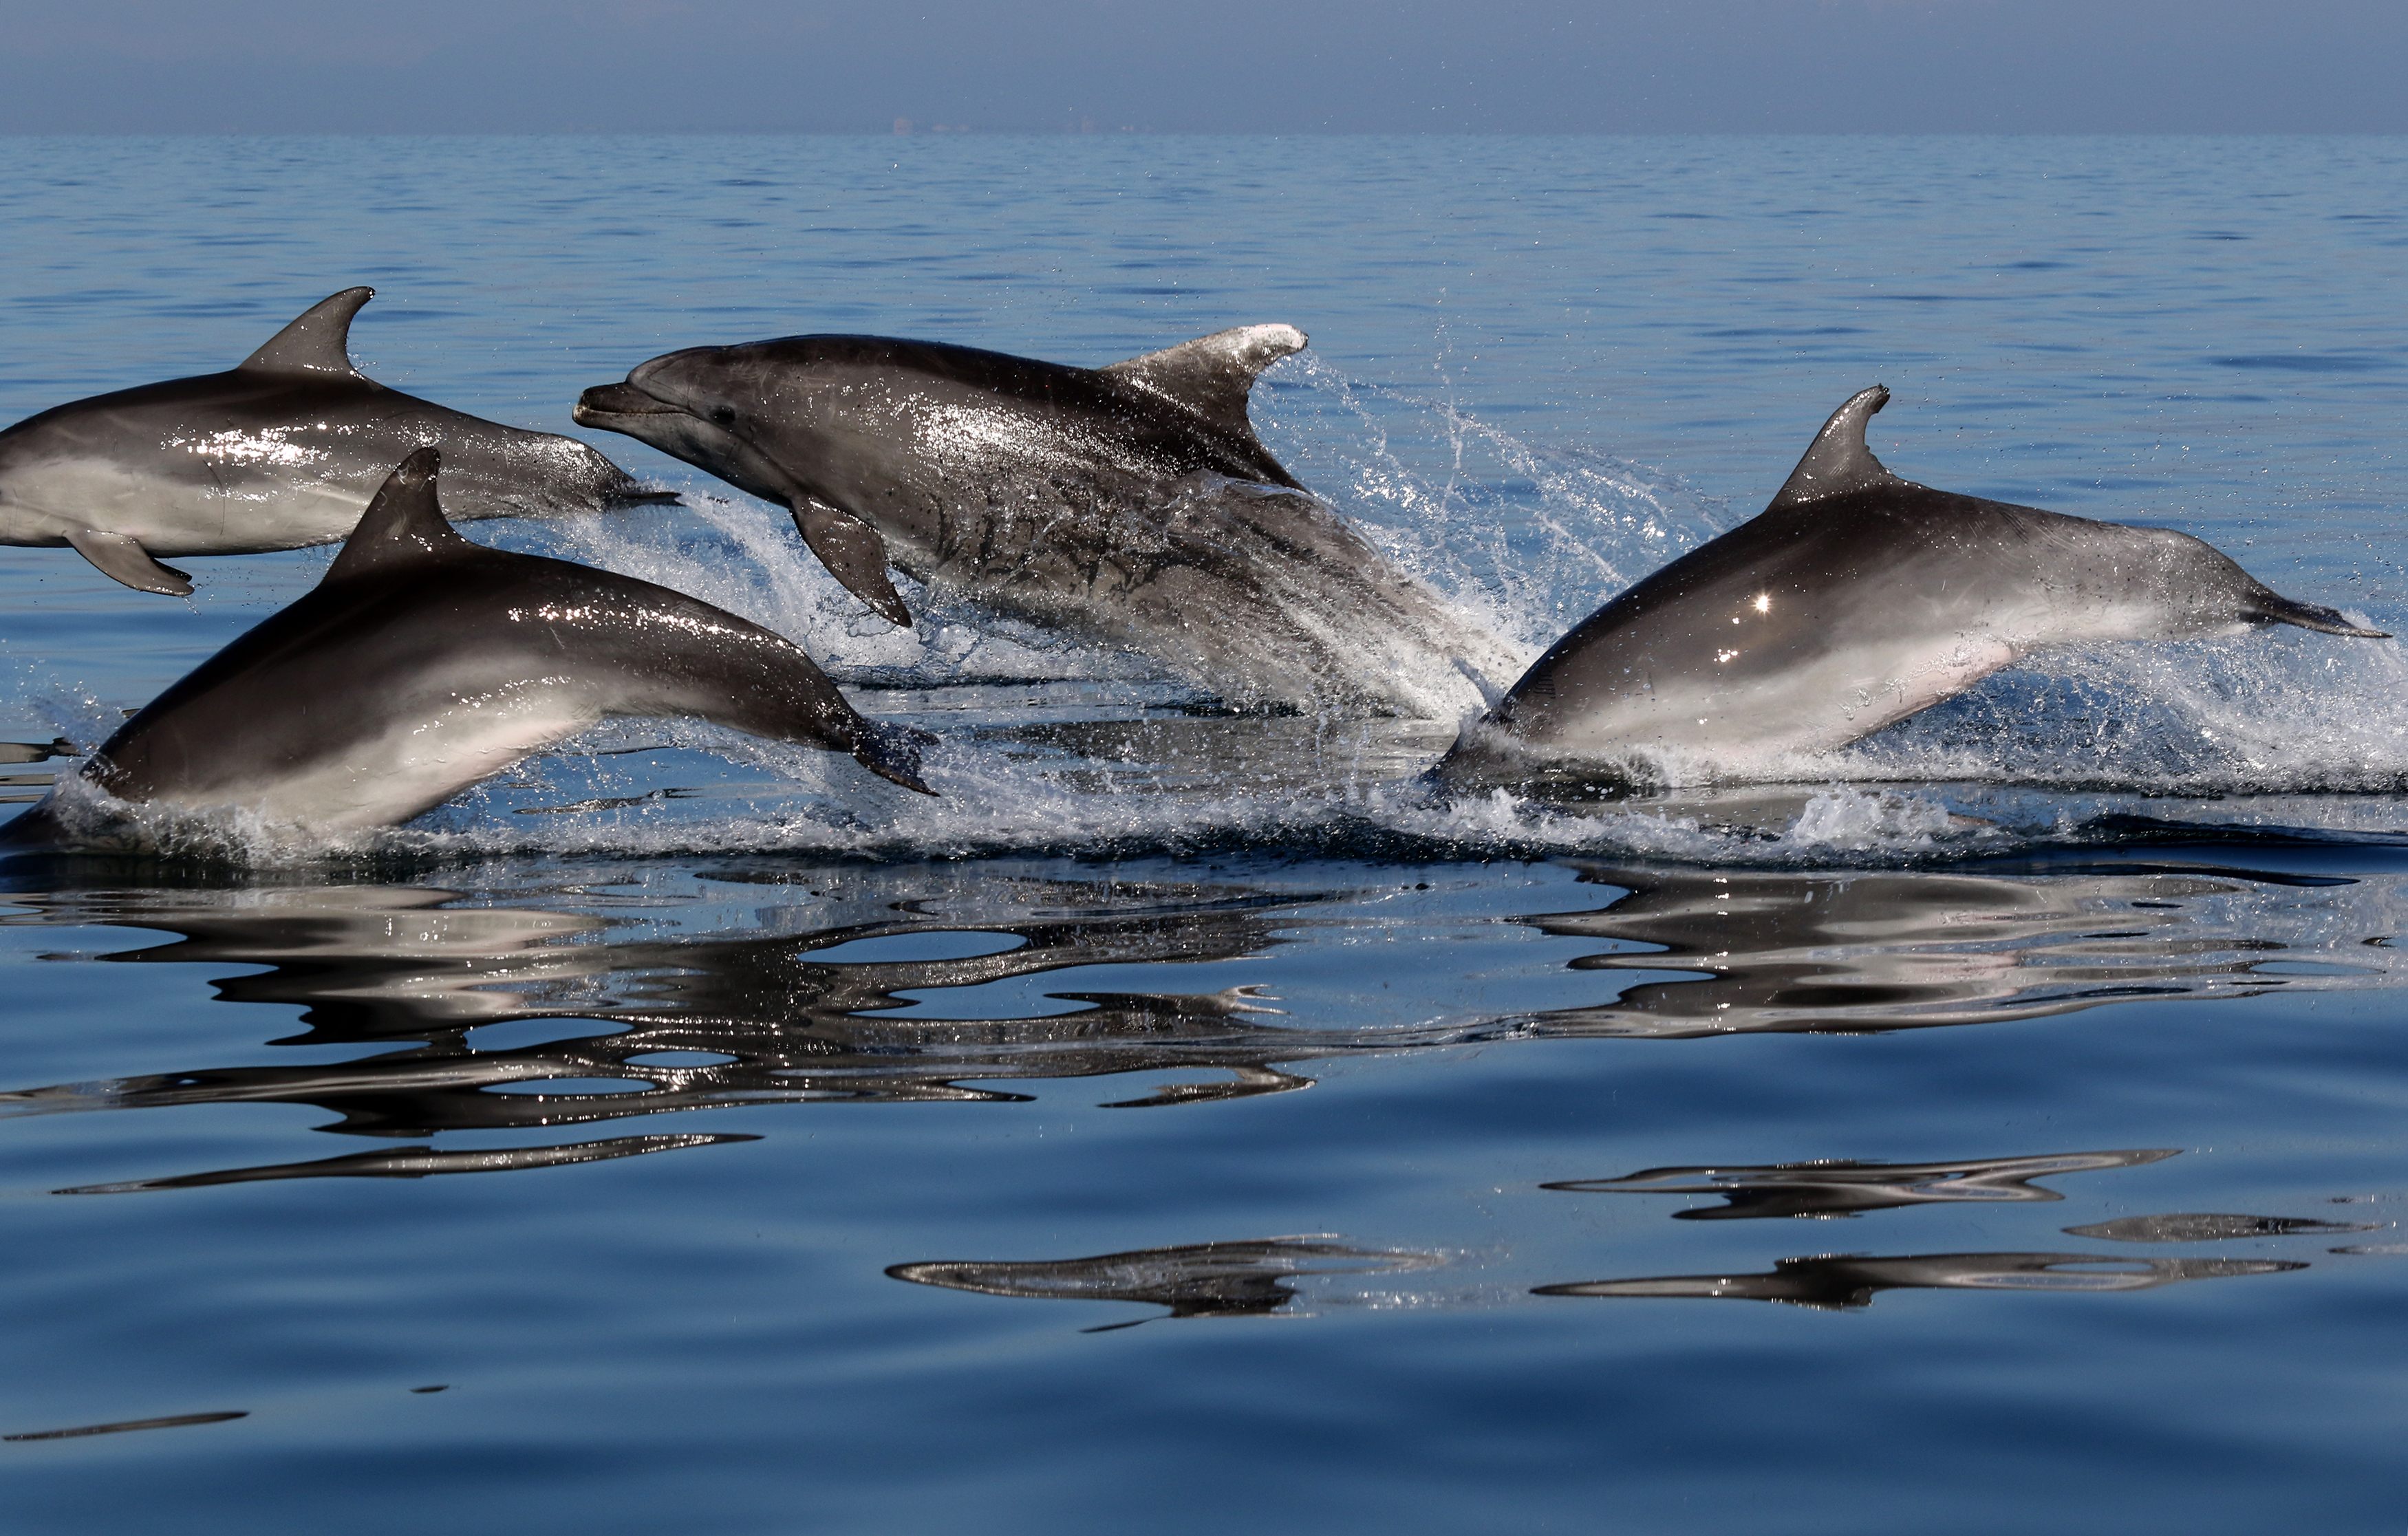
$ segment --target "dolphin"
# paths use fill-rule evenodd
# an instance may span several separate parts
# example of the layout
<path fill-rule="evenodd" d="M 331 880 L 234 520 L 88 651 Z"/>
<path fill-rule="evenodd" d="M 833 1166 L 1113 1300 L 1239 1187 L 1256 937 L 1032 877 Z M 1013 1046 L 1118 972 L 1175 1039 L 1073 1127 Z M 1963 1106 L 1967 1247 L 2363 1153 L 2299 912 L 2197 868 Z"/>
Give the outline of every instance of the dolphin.
<path fill-rule="evenodd" d="M 0 544 L 74 548 L 105 574 L 138 591 L 189 595 L 192 581 L 158 556 L 262 553 L 344 538 L 393 466 L 417 446 L 439 446 L 447 456 L 447 493 L 454 517 L 544 516 L 676 499 L 674 493 L 647 491 L 598 452 L 571 438 L 494 423 L 383 386 L 359 373 L 347 352 L 350 323 L 375 291 L 358 286 L 329 296 L 303 313 L 232 370 L 150 384 L 58 406 L 0 432 Z"/>
<path fill-rule="evenodd" d="M 79 771 L 80 782 L 122 801 L 198 811 L 226 807 L 319 835 L 401 823 L 535 753 L 613 716 L 693 717 L 770 739 L 851 754 L 873 772 L 924 794 L 916 762 L 921 733 L 860 716 L 804 652 L 780 636 L 700 601 L 624 575 L 470 543 L 450 526 L 437 502 L 437 450 L 419 449 L 392 472 L 318 586 L 207 660 L 122 725 Z M 63 840 L 57 789 L 5 829 L 6 841 Z"/>
<path fill-rule="evenodd" d="M 1016 617 L 1143 653 L 1235 705 L 1355 706 L 1453 721 L 1485 702 L 1479 678 L 1513 676 L 1524 657 L 1388 560 L 1301 485 L 1258 442 L 1247 414 L 1251 387 L 1265 367 L 1308 344 L 1293 325 L 1237 327 L 1096 370 L 940 343 L 852 336 L 806 336 L 675 352 L 638 365 L 623 382 L 586 390 L 573 413 L 579 423 L 628 434 L 791 510 L 804 539 L 839 582 L 894 624 L 910 623 L 886 567 Z"/>
<path fill-rule="evenodd" d="M 2387 639 L 2328 608 L 2280 597 L 2205 542 L 2177 532 L 2104 523 L 1931 489 L 1893 476 L 1868 449 L 1866 424 L 1890 397 L 1878 384 L 1853 395 L 1826 423 L 1767 510 L 1643 579 L 1577 625 L 1535 663 L 1491 711 L 1467 727 L 1439 770 L 1442 781 L 1526 777 L 1569 769 L 1641 782 L 1664 775 L 1732 779 L 1778 773 L 1785 757 L 1840 748 L 1943 700 L 2043 647 L 2233 635 L 2277 622 L 2347 638 Z"/>

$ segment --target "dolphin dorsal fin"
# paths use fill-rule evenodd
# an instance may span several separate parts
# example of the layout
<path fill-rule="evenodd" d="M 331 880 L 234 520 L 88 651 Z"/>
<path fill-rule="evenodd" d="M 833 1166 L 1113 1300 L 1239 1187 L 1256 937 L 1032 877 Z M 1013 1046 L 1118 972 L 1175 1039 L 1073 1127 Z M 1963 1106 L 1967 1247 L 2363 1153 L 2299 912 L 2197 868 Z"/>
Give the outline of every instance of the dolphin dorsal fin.
<path fill-rule="evenodd" d="M 361 378 L 348 352 L 348 334 L 353 317 L 375 295 L 372 287 L 353 287 L 326 297 L 294 319 L 238 366 L 238 371 L 300 373 Z"/>
<path fill-rule="evenodd" d="M 1886 484 L 1904 483 L 1876 460 L 1866 441 L 1869 420 L 1889 401 L 1889 392 L 1878 383 L 1851 396 L 1827 422 L 1770 505 L 1776 507 L 1799 504 Z"/>
<path fill-rule="evenodd" d="M 1261 372 L 1276 361 L 1302 350 L 1309 342 L 1304 333 L 1292 325 L 1272 323 L 1234 328 L 1108 366 L 1099 372 L 1189 409 L 1221 429 L 1252 438 L 1248 404 L 1251 389 Z"/>
<path fill-rule="evenodd" d="M 432 557 L 481 548 L 459 535 L 441 513 L 435 486 L 441 457 L 436 449 L 423 446 L 403 461 L 380 486 L 322 581 L 332 582 L 428 560 Z"/>

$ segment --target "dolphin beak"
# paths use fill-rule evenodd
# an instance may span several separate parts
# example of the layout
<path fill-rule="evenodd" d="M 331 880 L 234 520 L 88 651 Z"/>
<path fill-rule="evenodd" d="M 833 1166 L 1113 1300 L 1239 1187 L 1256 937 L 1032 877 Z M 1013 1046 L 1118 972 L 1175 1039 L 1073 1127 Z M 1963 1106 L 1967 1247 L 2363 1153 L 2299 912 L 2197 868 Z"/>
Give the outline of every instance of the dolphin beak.
<path fill-rule="evenodd" d="M 2269 592 L 2256 602 L 2254 610 L 2243 616 L 2257 622 L 2285 624 L 2331 635 L 2366 639 L 2389 639 L 2389 633 L 2355 624 L 2337 610 L 2315 604 L 2289 599 Z"/>
<path fill-rule="evenodd" d="M 611 419 L 645 415 L 677 415 L 684 413 L 679 408 L 660 400 L 630 383 L 621 382 L 589 388 L 582 393 L 572 411 L 572 419 L 580 425 L 607 428 L 611 425 Z"/>

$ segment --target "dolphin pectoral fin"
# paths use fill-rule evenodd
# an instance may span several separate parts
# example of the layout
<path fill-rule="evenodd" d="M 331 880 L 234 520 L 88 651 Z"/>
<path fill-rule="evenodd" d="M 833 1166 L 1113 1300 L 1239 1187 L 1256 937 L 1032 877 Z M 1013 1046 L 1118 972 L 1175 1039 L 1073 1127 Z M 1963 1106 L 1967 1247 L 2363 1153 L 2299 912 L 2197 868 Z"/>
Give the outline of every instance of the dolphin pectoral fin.
<path fill-rule="evenodd" d="M 898 626 L 910 627 L 911 616 L 886 574 L 888 560 L 882 536 L 864 520 L 799 492 L 789 501 L 794 520 L 807 545 L 839 582 L 881 615 Z"/>
<path fill-rule="evenodd" d="M 2351 638 L 2389 639 L 2390 633 L 2357 624 L 2335 609 L 2286 598 L 2268 591 L 2255 600 L 2246 617 L 2256 622 L 2286 624 L 2322 633 Z"/>
<path fill-rule="evenodd" d="M 926 732 L 909 726 L 865 719 L 856 726 L 853 754 L 858 762 L 874 773 L 906 788 L 934 797 L 939 793 L 928 787 L 921 778 L 921 750 L 937 739 Z"/>
<path fill-rule="evenodd" d="M 163 565 L 151 557 L 139 541 L 129 536 L 91 529 L 74 529 L 66 535 L 69 544 L 103 573 L 133 589 L 169 596 L 189 596 L 194 588 L 188 574 Z"/>

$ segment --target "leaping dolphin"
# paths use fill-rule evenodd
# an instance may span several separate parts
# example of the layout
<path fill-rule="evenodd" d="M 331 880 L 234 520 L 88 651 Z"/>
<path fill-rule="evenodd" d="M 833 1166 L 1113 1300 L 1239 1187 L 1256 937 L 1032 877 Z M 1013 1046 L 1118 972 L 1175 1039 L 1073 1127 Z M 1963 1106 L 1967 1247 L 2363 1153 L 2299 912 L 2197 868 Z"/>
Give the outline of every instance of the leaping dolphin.
<path fill-rule="evenodd" d="M 1890 397 L 1877 385 L 1855 395 L 1828 422 L 1766 511 L 1648 576 L 1580 624 L 1543 655 L 1488 714 L 1467 728 L 1439 771 L 1456 780 L 1536 775 L 1562 768 L 1642 781 L 1663 776 L 1742 779 L 1777 771 L 1784 757 L 1837 749 L 1951 696 L 2041 648 L 2098 642 L 2227 636 L 2277 622 L 2342 637 L 2388 638 L 2326 608 L 2279 596 L 2202 540 L 2176 532 L 2104 523 L 1931 489 L 1893 476 L 1868 449 L 1866 424 Z"/>
<path fill-rule="evenodd" d="M 457 519 L 553 515 L 676 498 L 672 493 L 647 491 L 598 452 L 569 438 L 504 426 L 385 387 L 359 373 L 347 352 L 350 323 L 375 291 L 360 286 L 333 294 L 303 313 L 232 370 L 118 391 L 50 409 L 0 433 L 0 544 L 74 548 L 105 574 L 136 590 L 179 596 L 192 591 L 189 576 L 159 562 L 157 556 L 262 553 L 344 538 L 393 466 L 418 446 L 439 446 L 447 457 L 446 492 Z"/>
<path fill-rule="evenodd" d="M 638 365 L 623 382 L 584 391 L 575 420 L 635 437 L 792 511 L 805 540 L 840 582 L 894 624 L 910 623 L 886 566 L 1010 614 L 1141 652 L 1234 704 L 1356 705 L 1446 720 L 1481 707 L 1483 690 L 1463 669 L 1503 682 L 1523 658 L 1381 554 L 1291 476 L 1256 439 L 1248 416 L 1249 391 L 1265 367 L 1308 344 L 1292 325 L 1235 328 L 1096 370 L 945 344 L 855 336 L 807 336 L 676 352 Z"/>
<path fill-rule="evenodd" d="M 860 716 L 803 651 L 780 636 L 698 600 L 624 575 L 470 543 L 450 526 L 437 502 L 437 450 L 419 449 L 392 472 L 319 585 L 208 660 L 119 727 L 79 772 L 83 780 L 119 800 L 195 811 L 227 808 L 319 834 L 401 823 L 535 753 L 613 716 L 696 718 L 766 738 L 850 754 L 873 772 L 919 792 L 917 732 Z M 0 834 L 10 842 L 61 839 L 56 791 Z"/>

